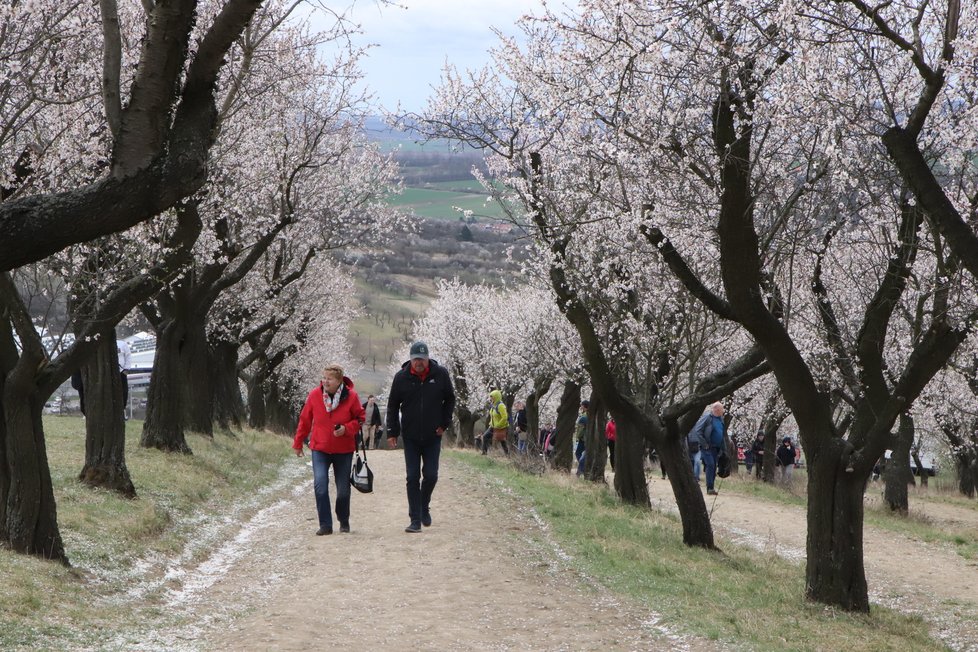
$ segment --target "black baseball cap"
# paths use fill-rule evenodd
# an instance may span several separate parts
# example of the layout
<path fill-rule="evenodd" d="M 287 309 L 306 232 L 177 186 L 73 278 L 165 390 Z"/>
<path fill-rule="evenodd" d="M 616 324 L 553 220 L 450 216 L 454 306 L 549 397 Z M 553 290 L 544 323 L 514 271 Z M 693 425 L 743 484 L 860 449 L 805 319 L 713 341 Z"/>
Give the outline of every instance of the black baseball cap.
<path fill-rule="evenodd" d="M 415 341 L 410 348 L 410 358 L 414 359 L 418 358 L 428 360 L 429 358 L 429 352 L 427 344 L 422 341 Z"/>

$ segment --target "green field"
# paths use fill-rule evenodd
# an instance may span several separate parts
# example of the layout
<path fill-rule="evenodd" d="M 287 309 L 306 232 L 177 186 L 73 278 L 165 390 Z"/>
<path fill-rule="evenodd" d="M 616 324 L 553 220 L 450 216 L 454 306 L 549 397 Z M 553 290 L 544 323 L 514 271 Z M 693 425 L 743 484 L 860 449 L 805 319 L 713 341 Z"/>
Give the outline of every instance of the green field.
<path fill-rule="evenodd" d="M 390 205 L 402 209 L 409 209 L 422 218 L 449 220 L 458 220 L 462 214 L 453 207 L 472 211 L 473 216 L 481 220 L 498 220 L 504 215 L 499 204 L 493 201 L 486 203 L 487 195 L 483 192 L 476 192 L 452 189 L 453 186 L 459 188 L 468 188 L 474 191 L 479 190 L 479 185 L 474 180 L 470 182 L 462 181 L 442 182 L 438 184 L 431 184 L 432 188 L 420 188 L 412 187 L 406 188 L 402 194 L 390 196 L 388 200 Z M 448 184 L 447 189 L 444 184 Z"/>

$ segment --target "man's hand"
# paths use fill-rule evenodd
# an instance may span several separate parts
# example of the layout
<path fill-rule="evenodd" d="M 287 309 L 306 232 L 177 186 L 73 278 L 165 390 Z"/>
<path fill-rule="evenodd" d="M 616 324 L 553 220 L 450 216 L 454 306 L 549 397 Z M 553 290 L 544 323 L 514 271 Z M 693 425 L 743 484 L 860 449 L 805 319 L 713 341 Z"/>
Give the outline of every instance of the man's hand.
<path fill-rule="evenodd" d="M 397 438 L 395 437 L 389 437 L 387 438 L 388 448 L 396 448 Z"/>
<path fill-rule="evenodd" d="M 297 449 L 292 449 L 294 450 L 297 457 L 301 457 L 304 456 L 304 450 L 301 448 Z"/>
<path fill-rule="evenodd" d="M 445 429 L 441 427 L 437 427 L 435 432 L 437 436 L 441 437 L 445 431 Z"/>

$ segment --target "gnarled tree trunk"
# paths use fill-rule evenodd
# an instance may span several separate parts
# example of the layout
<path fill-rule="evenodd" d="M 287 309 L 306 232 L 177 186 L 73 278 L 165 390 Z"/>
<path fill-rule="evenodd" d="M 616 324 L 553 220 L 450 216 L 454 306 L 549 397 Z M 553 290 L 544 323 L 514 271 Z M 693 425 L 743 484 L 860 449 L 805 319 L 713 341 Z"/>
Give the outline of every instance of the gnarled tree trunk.
<path fill-rule="evenodd" d="M 183 331 L 175 325 L 166 324 L 158 333 L 156 351 L 153 370 L 147 398 L 147 411 L 140 443 L 142 447 L 189 454 L 192 452 L 185 439 L 183 406 L 190 398 L 186 396 L 187 386 L 183 379 L 181 359 L 179 353 L 183 340 Z"/>
<path fill-rule="evenodd" d="M 78 479 L 85 484 L 115 491 L 131 499 L 137 495 L 125 462 L 125 426 L 122 378 L 119 369 L 115 330 L 103 331 L 95 354 L 83 365 L 81 370 L 86 402 L 86 443 L 85 462 Z"/>
<path fill-rule="evenodd" d="M 885 465 L 883 476 L 885 485 L 884 492 L 884 501 L 891 510 L 906 514 L 909 510 L 907 484 L 915 484 L 910 466 L 910 451 L 914 436 L 914 427 L 912 418 L 905 414 L 901 414 L 899 424 L 890 459 Z"/>
<path fill-rule="evenodd" d="M 44 400 L 39 395 L 34 374 L 42 360 L 27 350 L 18 358 L 9 322 L 3 320 L 0 324 L 0 541 L 15 551 L 58 561 L 68 566 L 68 561 L 58 526 L 55 500 L 47 458 L 41 415 Z"/>
<path fill-rule="evenodd" d="M 644 463 L 646 451 L 646 441 L 640 424 L 634 424 L 627 419 L 620 421 L 616 420 L 615 470 L 614 479 L 614 488 L 620 499 L 625 503 L 645 507 L 650 506 L 650 501 L 647 482 L 644 469 Z"/>
<path fill-rule="evenodd" d="M 573 442 L 576 422 L 581 401 L 581 386 L 573 380 L 565 380 L 557 411 L 556 424 L 556 444 L 554 454 L 554 468 L 565 471 L 570 469 L 573 458 Z"/>
<path fill-rule="evenodd" d="M 213 365 L 213 412 L 212 419 L 222 431 L 240 431 L 245 420 L 245 408 L 239 386 L 237 368 L 239 347 L 237 343 L 221 341 L 211 345 Z"/>
<path fill-rule="evenodd" d="M 856 472 L 847 472 L 849 457 L 846 441 L 835 439 L 832 444 L 821 447 L 815 455 L 811 451 L 808 456 L 808 483 L 806 593 L 808 597 L 827 604 L 834 604 L 851 611 L 869 612 L 868 592 L 863 559 L 863 528 L 864 514 L 863 497 L 868 475 Z"/>

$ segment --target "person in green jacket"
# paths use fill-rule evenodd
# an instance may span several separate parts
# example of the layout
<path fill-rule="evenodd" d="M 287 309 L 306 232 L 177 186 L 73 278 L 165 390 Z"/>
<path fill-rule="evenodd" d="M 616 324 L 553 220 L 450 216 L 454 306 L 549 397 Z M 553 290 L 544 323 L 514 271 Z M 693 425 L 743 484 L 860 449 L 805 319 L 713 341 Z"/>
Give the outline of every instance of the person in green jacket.
<path fill-rule="evenodd" d="M 482 453 L 487 454 L 491 441 L 499 441 L 506 455 L 509 454 L 507 441 L 509 427 L 508 412 L 505 404 L 502 399 L 502 395 L 500 390 L 494 390 L 490 392 L 490 402 L 489 417 L 491 432 L 491 437 L 483 437 Z"/>

